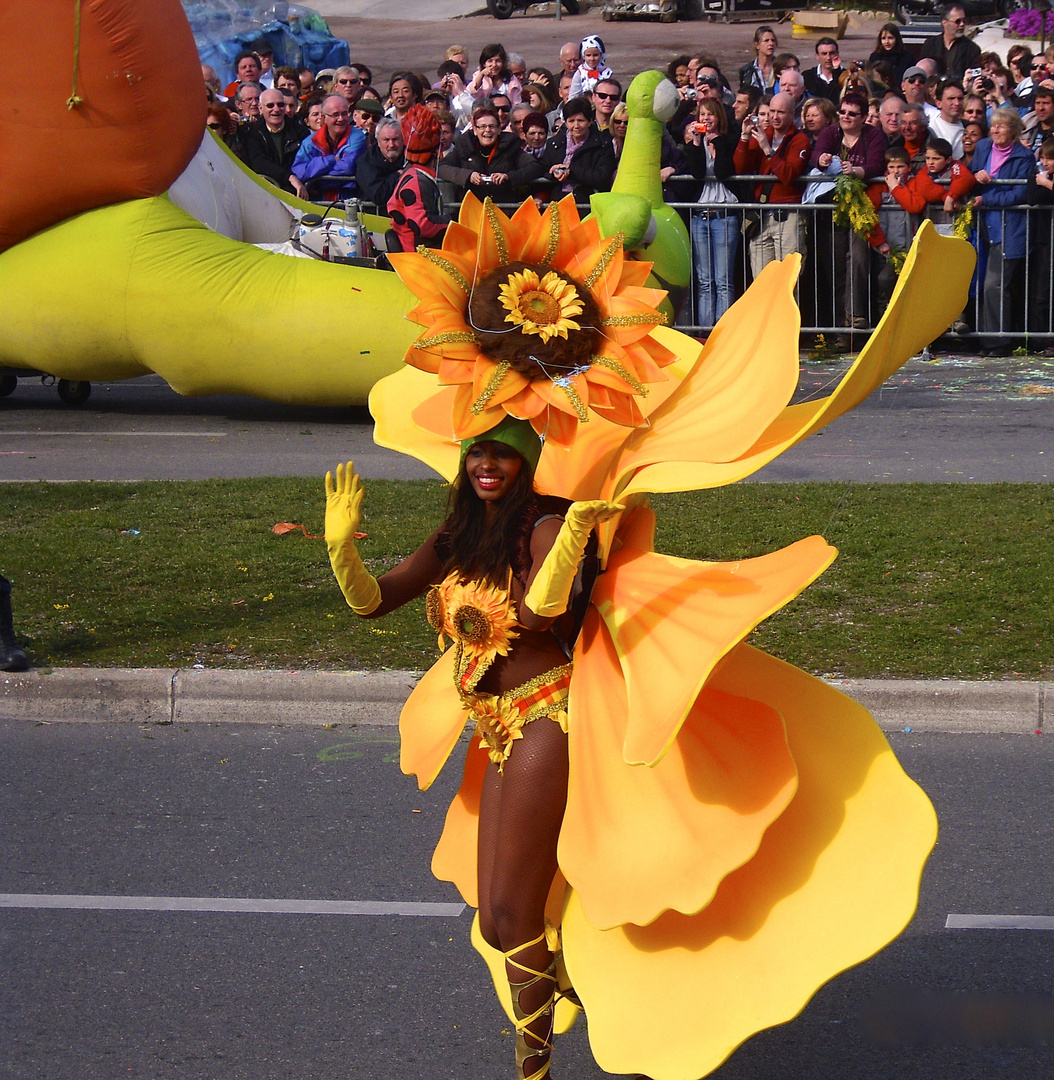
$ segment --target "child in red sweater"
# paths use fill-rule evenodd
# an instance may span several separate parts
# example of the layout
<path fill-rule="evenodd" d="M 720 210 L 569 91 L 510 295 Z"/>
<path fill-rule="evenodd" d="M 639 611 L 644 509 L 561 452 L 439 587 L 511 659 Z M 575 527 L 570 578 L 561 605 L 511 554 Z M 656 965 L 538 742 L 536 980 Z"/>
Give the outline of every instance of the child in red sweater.
<path fill-rule="evenodd" d="M 955 214 L 961 208 L 963 199 L 975 186 L 973 174 L 959 161 L 953 160 L 951 145 L 944 139 L 932 137 L 927 141 L 925 153 L 926 168 L 906 181 L 890 188 L 890 192 L 900 205 L 913 214 L 922 214 L 940 227 L 941 232 L 950 233 Z"/>

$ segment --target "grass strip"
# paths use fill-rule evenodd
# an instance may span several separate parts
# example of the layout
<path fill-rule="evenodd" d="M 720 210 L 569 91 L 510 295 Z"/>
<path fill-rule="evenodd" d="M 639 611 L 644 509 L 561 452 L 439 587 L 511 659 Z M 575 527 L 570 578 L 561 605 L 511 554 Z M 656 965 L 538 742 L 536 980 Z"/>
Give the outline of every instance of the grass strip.
<path fill-rule="evenodd" d="M 4 521 L 1 570 L 14 581 L 15 628 L 36 666 L 178 666 L 359 669 L 426 668 L 437 654 L 420 600 L 379 622 L 363 622 L 352 617 L 331 577 L 324 543 L 294 532 L 279 537 L 271 531 L 275 522 L 294 522 L 319 535 L 323 530 L 324 500 L 316 477 L 193 482 L 10 484 L 0 485 L 0 520 Z M 1051 612 L 1054 607 L 1054 492 L 1044 485 L 740 484 L 726 489 L 656 497 L 658 551 L 698 559 L 731 560 L 763 554 L 818 532 L 841 550 L 840 558 L 813 586 L 756 630 L 752 643 L 817 674 L 866 677 L 1047 678 L 1054 676 Z M 443 517 L 446 489 L 434 482 L 369 481 L 361 551 L 372 572 L 379 575 L 413 550 Z"/>

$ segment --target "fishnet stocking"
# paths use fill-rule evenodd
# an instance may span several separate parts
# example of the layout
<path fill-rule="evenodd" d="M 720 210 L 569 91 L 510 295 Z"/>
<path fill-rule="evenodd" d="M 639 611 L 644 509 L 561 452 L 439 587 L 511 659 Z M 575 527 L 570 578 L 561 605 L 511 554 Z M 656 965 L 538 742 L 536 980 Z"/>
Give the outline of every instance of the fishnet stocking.
<path fill-rule="evenodd" d="M 506 964 L 509 980 L 525 1017 L 541 1008 L 554 990 L 550 980 L 533 976 L 531 972 L 546 972 L 553 958 L 545 941 L 545 904 L 557 867 L 557 843 L 566 801 L 568 765 L 566 736 L 557 724 L 543 717 L 525 726 L 507 761 L 502 775 L 493 764 L 488 768 L 481 799 L 478 858 L 481 932 L 489 944 L 515 959 L 516 964 Z M 546 1051 L 523 1062 L 524 1076 L 538 1075 L 545 1065 L 552 1036 L 552 1014 L 549 1010 L 524 1028 L 528 1047 Z"/>

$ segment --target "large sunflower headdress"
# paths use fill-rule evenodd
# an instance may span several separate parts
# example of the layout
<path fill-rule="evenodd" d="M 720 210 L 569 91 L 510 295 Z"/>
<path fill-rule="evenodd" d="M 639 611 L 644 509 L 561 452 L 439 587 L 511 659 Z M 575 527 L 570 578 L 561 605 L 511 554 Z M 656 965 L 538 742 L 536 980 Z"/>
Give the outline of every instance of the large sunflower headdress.
<path fill-rule="evenodd" d="M 459 441 L 484 434 L 508 416 L 527 421 L 544 441 L 569 449 L 591 412 L 625 428 L 642 425 L 645 416 L 637 400 L 648 395 L 648 384 L 666 380 L 662 370 L 677 358 L 650 334 L 667 320 L 657 309 L 666 293 L 645 286 L 652 264 L 624 258 L 621 235 L 604 238 L 595 219 L 581 221 L 572 197 L 551 204 L 543 215 L 529 199 L 509 218 L 488 199 L 482 203 L 470 193 L 462 204 L 459 221 L 448 225 L 441 251 L 423 248 L 391 257 L 397 272 L 421 302 L 407 316 L 425 328 L 405 357 L 411 366 L 437 375 L 440 384 L 457 388 L 446 431 Z"/>

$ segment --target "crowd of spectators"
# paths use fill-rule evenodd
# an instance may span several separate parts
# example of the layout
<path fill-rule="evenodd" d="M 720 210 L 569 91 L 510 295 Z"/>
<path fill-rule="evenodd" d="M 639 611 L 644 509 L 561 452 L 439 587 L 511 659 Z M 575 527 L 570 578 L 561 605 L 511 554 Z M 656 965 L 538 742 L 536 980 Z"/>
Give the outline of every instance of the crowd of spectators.
<path fill-rule="evenodd" d="M 812 272 L 802 298 L 806 322 L 854 331 L 873 325 L 893 289 L 898 263 L 923 219 L 972 239 L 980 257 L 970 304 L 955 325 L 957 333 L 978 332 L 984 352 L 1009 352 L 1008 331 L 1051 332 L 1051 264 L 1054 217 L 1054 46 L 1038 57 L 1020 43 L 1003 57 L 982 51 L 967 35 L 962 6 L 945 8 L 940 31 L 913 53 L 894 22 L 882 25 L 867 62 L 843 64 L 837 40 L 822 36 L 807 59 L 781 49 L 777 31 L 766 24 L 754 30 L 750 58 L 730 82 L 712 55 L 687 53 L 671 59 L 666 72 L 680 95 L 677 109 L 664 128 L 661 166 L 666 200 L 680 206 L 689 224 L 695 270 L 690 322 L 711 327 L 767 262 L 798 252 Z M 570 193 L 580 202 L 613 186 L 629 126 L 625 90 L 631 75 L 610 65 L 603 40 L 593 35 L 561 47 L 552 70 L 494 44 L 485 46 L 474 66 L 463 46 L 448 47 L 432 79 L 420 73 L 398 70 L 380 90 L 364 62 L 324 72 L 273 66 L 271 48 L 261 41 L 235 58 L 236 80 L 222 90 L 212 68 L 202 68 L 210 99 L 207 124 L 249 168 L 289 193 L 321 203 L 358 197 L 392 216 L 394 248 L 441 244 L 450 205 L 468 190 L 507 205 L 531 196 L 541 203 Z M 835 223 L 834 206 L 839 175 L 860 181 L 855 196 L 872 206 L 870 231 Z"/>

